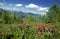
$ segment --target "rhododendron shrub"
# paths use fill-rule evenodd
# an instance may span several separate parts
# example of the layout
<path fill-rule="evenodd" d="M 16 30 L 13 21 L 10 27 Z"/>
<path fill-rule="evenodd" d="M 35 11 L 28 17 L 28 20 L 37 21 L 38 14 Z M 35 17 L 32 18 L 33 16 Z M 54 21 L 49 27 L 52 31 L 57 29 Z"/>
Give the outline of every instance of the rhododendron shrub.
<path fill-rule="evenodd" d="M 56 36 L 58 35 L 58 28 L 56 27 L 52 27 L 52 25 L 48 24 L 39 24 L 34 28 L 36 28 L 37 34 L 38 36 L 42 34 L 43 36 L 44 34 L 44 38 L 48 39 L 52 39 Z"/>
<path fill-rule="evenodd" d="M 9 29 L 8 26 L 5 30 L 4 28 L 4 31 L 0 33 L 1 34 L 0 37 L 2 39 L 59 39 L 60 38 L 60 34 L 58 28 L 55 26 L 50 25 L 52 24 L 36 24 L 36 26 L 32 26 L 32 25 L 25 22 L 24 22 L 22 23 L 21 23 L 13 27 L 11 26 Z"/>

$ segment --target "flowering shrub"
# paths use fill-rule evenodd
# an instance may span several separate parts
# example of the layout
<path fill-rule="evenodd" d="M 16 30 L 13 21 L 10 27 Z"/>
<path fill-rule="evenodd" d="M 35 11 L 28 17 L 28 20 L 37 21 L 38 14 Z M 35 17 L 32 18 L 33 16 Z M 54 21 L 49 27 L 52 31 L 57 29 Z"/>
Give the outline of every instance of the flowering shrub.
<path fill-rule="evenodd" d="M 29 24 L 25 22 L 24 22 L 20 24 L 18 24 L 15 28 L 15 26 L 10 28 L 6 28 L 5 31 L 1 32 L 0 39 L 59 39 L 60 38 L 59 35 L 60 34 L 58 28 L 55 26 L 54 28 L 52 25 L 48 24 L 38 24 L 32 28 L 33 27 Z"/>
<path fill-rule="evenodd" d="M 35 27 L 37 30 L 37 34 L 38 36 L 42 34 L 43 36 L 44 34 L 44 39 L 46 36 L 46 39 L 50 39 L 48 38 L 53 39 L 53 38 L 56 39 L 53 37 L 57 36 L 58 32 L 58 31 L 57 27 L 52 27 L 52 25 L 48 24 L 39 24 Z"/>

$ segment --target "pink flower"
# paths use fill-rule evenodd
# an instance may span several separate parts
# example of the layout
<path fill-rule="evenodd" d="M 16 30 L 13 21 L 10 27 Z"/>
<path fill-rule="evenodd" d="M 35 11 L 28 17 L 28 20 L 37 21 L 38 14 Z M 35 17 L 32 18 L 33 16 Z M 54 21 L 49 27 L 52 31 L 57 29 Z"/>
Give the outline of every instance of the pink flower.
<path fill-rule="evenodd" d="M 22 27 L 24 25 L 22 24 L 18 24 L 18 26 Z"/>
<path fill-rule="evenodd" d="M 45 30 L 48 31 L 49 30 L 48 27 L 45 27 Z"/>
<path fill-rule="evenodd" d="M 31 25 L 29 24 L 25 24 L 25 26 L 29 27 Z"/>
<path fill-rule="evenodd" d="M 38 32 L 37 30 L 37 34 L 40 35 L 43 33 L 39 31 Z"/>
<path fill-rule="evenodd" d="M 38 28 L 38 29 L 43 27 L 43 24 L 39 24 L 35 27 L 37 28 Z"/>

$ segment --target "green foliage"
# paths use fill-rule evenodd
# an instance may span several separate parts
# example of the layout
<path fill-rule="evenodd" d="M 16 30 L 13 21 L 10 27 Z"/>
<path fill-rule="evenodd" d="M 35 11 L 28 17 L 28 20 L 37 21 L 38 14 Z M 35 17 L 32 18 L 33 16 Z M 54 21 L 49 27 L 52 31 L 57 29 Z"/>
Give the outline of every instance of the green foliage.
<path fill-rule="evenodd" d="M 0 9 L 0 23 L 10 24 L 13 23 L 22 23 L 22 21 L 23 21 L 21 17 L 18 17 L 10 12 L 8 12 L 2 9 Z"/>
<path fill-rule="evenodd" d="M 36 22 L 35 16 L 34 18 L 31 13 L 30 15 L 26 16 L 25 21 L 28 23 L 32 23 Z"/>
<path fill-rule="evenodd" d="M 17 23 L 22 23 L 23 21 L 20 15 L 19 17 L 18 15 L 17 19 Z"/>
<path fill-rule="evenodd" d="M 30 26 L 28 30 L 27 26 L 22 26 L 22 30 L 20 26 L 17 25 L 19 24 L 8 24 L 10 25 L 6 24 L 4 24 L 0 26 L 2 26 L 2 28 L 0 28 L 0 38 L 3 39 L 59 39 L 60 37 L 59 33 L 60 34 L 59 32 L 53 32 L 53 33 L 50 31 L 44 31 L 44 29 L 40 32 L 42 32 L 39 36 L 37 33 L 36 29 L 34 27 L 31 29 L 32 26 Z M 51 27 L 52 27 L 52 26 L 51 25 Z"/>
<path fill-rule="evenodd" d="M 35 19 L 35 17 L 32 16 L 32 14 L 31 14 L 25 17 L 24 21 L 23 21 L 21 16 L 17 16 L 13 14 L 11 12 L 8 12 L 2 9 L 0 9 L 0 39 L 60 39 L 60 6 L 59 6 L 55 4 L 49 10 L 46 15 L 41 16 L 38 19 Z M 49 27 L 50 25 L 47 26 L 47 25 L 43 25 L 50 22 L 51 23 L 51 27 Z M 57 26 L 57 31 L 55 27 L 55 31 L 53 29 L 54 26 Z M 35 26 L 39 26 L 35 28 Z M 27 25 L 26 23 L 28 23 Z M 42 23 L 41 25 L 40 23 Z M 37 25 L 38 23 L 39 25 Z M 53 25 L 55 25 L 53 26 Z M 20 25 L 20 26 L 19 25 Z M 38 32 L 37 31 L 38 31 Z"/>
<path fill-rule="evenodd" d="M 60 18 L 60 6 L 59 6 L 56 4 L 54 4 L 49 10 L 47 13 L 47 17 L 48 21 L 52 22 L 56 22 L 55 23 L 60 21 L 59 18 L 60 20 L 59 16 Z"/>

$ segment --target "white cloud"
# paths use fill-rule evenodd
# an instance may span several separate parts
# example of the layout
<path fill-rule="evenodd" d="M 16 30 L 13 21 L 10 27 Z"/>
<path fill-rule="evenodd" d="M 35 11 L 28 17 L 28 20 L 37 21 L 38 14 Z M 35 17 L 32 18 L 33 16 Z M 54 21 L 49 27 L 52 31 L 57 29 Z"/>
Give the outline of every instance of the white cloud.
<path fill-rule="evenodd" d="M 32 3 L 24 6 L 27 8 L 31 8 L 35 9 L 39 11 L 46 11 L 47 12 L 49 8 L 47 7 L 42 7 L 35 4 L 32 4 Z"/>
<path fill-rule="evenodd" d="M 41 7 L 37 10 L 40 11 L 48 11 L 49 8 L 47 7 Z"/>
<path fill-rule="evenodd" d="M 48 9 L 44 10 L 47 12 L 48 12 Z"/>
<path fill-rule="evenodd" d="M 4 3 L 0 3 L 0 5 L 4 5 Z"/>
<path fill-rule="evenodd" d="M 32 11 L 28 11 L 31 12 L 33 12 L 35 14 L 44 14 L 42 15 L 46 14 L 46 13 L 49 9 L 49 7 L 45 7 L 39 6 L 35 4 L 31 4 L 31 3 L 27 5 L 24 6 L 27 8 L 31 8 Z M 33 10 L 32 9 L 35 9 L 35 11 Z"/>
<path fill-rule="evenodd" d="M 25 5 L 26 8 L 31 8 L 38 9 L 40 7 L 38 5 L 32 4 L 28 4 L 30 5 Z"/>
<path fill-rule="evenodd" d="M 19 7 L 23 6 L 23 4 L 15 4 L 15 6 Z"/>

